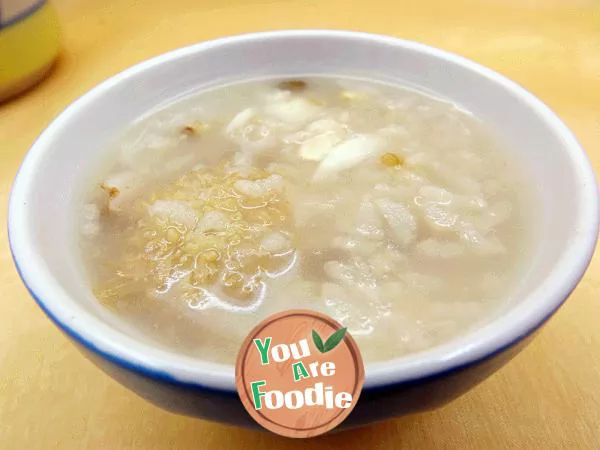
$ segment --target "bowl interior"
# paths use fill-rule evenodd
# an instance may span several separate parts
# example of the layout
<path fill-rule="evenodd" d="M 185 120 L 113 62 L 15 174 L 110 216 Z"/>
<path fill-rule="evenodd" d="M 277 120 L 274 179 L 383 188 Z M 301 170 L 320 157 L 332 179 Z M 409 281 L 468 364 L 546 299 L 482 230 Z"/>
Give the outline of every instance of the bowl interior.
<path fill-rule="evenodd" d="M 67 109 L 36 142 L 23 164 L 14 186 L 9 221 L 11 247 L 25 282 L 50 315 L 85 342 L 119 360 L 187 382 L 234 390 L 233 368 L 200 361 L 165 351 L 102 309 L 93 298 L 85 279 L 74 240 L 74 206 L 81 202 L 81 187 L 94 164 L 132 121 L 186 93 L 212 85 L 244 79 L 280 75 L 333 74 L 350 75 L 414 85 L 451 100 L 474 113 L 505 140 L 510 151 L 514 151 L 539 191 L 539 246 L 530 265 L 504 311 L 480 329 L 437 348 L 394 361 L 368 365 L 366 387 L 420 377 L 480 358 L 524 335 L 558 307 L 578 281 L 591 256 L 598 229 L 596 185 L 585 156 L 568 130 L 547 108 L 517 86 L 494 73 L 461 58 L 417 44 L 384 37 L 345 32 L 293 31 L 250 35 L 204 43 L 155 58 L 106 81 Z"/>

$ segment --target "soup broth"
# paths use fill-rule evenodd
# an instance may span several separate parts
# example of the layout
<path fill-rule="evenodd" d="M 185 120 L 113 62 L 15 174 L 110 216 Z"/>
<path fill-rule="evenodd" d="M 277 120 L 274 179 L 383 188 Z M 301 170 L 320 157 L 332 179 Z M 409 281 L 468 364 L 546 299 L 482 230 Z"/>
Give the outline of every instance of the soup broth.
<path fill-rule="evenodd" d="M 295 80 L 269 79 L 224 86 L 191 95 L 143 118 L 131 126 L 110 154 L 107 169 L 96 175 L 81 214 L 81 252 L 95 296 L 105 306 L 147 334 L 160 345 L 207 360 L 232 364 L 242 341 L 250 329 L 269 314 L 289 309 L 312 309 L 326 313 L 342 323 L 356 339 L 366 361 L 379 361 L 430 348 L 475 328 L 499 310 L 519 281 L 519 270 L 528 262 L 532 247 L 531 198 L 533 192 L 510 155 L 480 121 L 457 105 L 410 88 L 345 78 L 309 77 Z"/>

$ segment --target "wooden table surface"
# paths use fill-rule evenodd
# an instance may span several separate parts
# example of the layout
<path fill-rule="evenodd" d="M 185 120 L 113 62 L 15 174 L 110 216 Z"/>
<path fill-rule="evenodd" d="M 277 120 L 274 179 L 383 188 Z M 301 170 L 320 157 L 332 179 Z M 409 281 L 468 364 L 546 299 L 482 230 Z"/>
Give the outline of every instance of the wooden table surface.
<path fill-rule="evenodd" d="M 53 74 L 36 89 L 22 97 L 0 107 L 0 299 L 0 449 L 233 449 L 407 448 L 506 449 L 585 449 L 600 448 L 600 258 L 597 253 L 588 273 L 571 298 L 525 351 L 489 380 L 443 409 L 311 441 L 291 441 L 264 433 L 242 430 L 166 413 L 140 399 L 107 377 L 81 356 L 29 298 L 14 269 L 7 246 L 5 206 L 14 175 L 29 146 L 44 127 L 72 101 L 104 79 L 139 61 L 172 49 L 214 37 L 252 31 L 289 28 L 337 28 L 383 33 L 416 40 L 462 54 L 513 78 L 549 104 L 573 130 L 589 154 L 596 171 L 600 174 L 600 1 L 594 0 L 420 0 L 416 2 L 361 0 L 55 0 L 64 32 L 64 52 Z"/>

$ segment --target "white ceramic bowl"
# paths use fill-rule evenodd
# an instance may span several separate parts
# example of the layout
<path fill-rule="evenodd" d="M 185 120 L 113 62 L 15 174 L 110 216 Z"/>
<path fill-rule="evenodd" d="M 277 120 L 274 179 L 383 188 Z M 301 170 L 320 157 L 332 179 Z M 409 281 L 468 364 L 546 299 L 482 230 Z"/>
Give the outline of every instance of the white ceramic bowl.
<path fill-rule="evenodd" d="M 74 242 L 74 206 L 82 201 L 80 188 L 95 162 L 135 119 L 162 104 L 191 91 L 222 82 L 277 75 L 336 74 L 360 76 L 415 85 L 455 101 L 486 122 L 514 151 L 540 189 L 540 244 L 532 264 L 505 310 L 479 329 L 434 349 L 366 367 L 365 392 L 348 423 L 361 424 L 416 410 L 434 407 L 464 392 L 500 366 L 521 346 L 526 338 L 557 310 L 580 280 L 590 260 L 598 234 L 598 189 L 587 157 L 569 130 L 547 107 L 521 87 L 494 72 L 458 56 L 426 46 L 389 37 L 349 32 L 311 30 L 270 32 L 225 38 L 177 50 L 137 65 L 102 83 L 66 109 L 35 142 L 23 163 L 14 184 L 9 209 L 9 237 L 14 259 L 23 281 L 44 311 L 105 371 L 150 400 L 172 410 L 237 424 L 250 422 L 235 395 L 233 367 L 211 363 L 156 348 L 151 341 L 131 330 L 98 306 L 86 282 Z"/>

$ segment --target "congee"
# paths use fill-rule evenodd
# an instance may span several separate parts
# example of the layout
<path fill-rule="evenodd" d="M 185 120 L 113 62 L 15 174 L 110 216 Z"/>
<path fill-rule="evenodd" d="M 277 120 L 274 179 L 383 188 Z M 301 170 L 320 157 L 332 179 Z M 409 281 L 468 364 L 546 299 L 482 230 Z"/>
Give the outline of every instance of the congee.
<path fill-rule="evenodd" d="M 288 309 L 312 309 L 326 313 L 348 327 L 368 361 L 379 361 L 431 348 L 479 326 L 501 308 L 519 283 L 519 275 L 531 257 L 533 189 L 507 149 L 477 118 L 459 106 L 416 89 L 349 78 L 309 77 L 294 79 L 257 80 L 214 88 L 183 98 L 137 120 L 120 139 L 95 175 L 80 216 L 82 258 L 94 293 L 100 303 L 164 348 L 218 362 L 233 363 L 241 341 L 254 325 L 272 313 Z"/>

